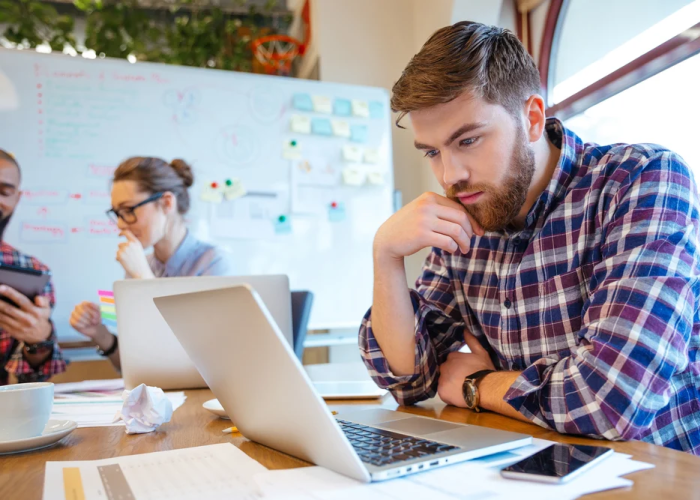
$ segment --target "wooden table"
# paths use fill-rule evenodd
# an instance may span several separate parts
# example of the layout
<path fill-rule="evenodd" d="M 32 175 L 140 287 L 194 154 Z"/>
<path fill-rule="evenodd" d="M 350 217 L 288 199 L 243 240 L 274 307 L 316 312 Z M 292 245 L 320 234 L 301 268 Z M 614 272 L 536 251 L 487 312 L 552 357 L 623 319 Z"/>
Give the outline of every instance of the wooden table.
<path fill-rule="evenodd" d="M 138 435 L 126 435 L 123 427 L 79 428 L 53 448 L 22 454 L 0 457 L 0 500 L 16 499 L 29 500 L 42 498 L 45 461 L 91 460 L 230 442 L 269 469 L 293 468 L 309 465 L 302 461 L 249 441 L 239 434 L 224 434 L 220 432 L 231 425 L 231 421 L 219 419 L 202 408 L 202 403 L 214 397 L 209 390 L 186 391 L 187 402 L 174 413 L 172 420 L 153 433 Z M 663 500 L 700 498 L 700 457 L 640 442 L 604 442 L 619 452 L 631 454 L 635 459 L 656 464 L 656 469 L 634 473 L 628 477 L 635 482 L 634 487 L 595 494 L 586 498 L 595 499 L 659 499 Z M 375 407 L 380 404 L 384 407 L 454 422 L 473 424 L 519 432 L 554 441 L 600 445 L 600 441 L 560 435 L 510 418 L 488 413 L 476 413 L 431 401 L 414 407 L 398 407 L 389 395 L 379 401 L 373 401 L 328 403 L 331 409 L 341 412 L 343 408 Z"/>

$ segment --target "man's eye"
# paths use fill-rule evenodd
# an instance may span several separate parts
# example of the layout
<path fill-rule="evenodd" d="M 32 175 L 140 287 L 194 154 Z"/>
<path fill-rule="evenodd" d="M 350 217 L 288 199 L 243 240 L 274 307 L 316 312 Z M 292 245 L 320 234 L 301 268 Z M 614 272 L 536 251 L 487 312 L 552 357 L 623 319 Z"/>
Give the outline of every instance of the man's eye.
<path fill-rule="evenodd" d="M 469 146 L 473 144 L 479 138 L 475 137 L 473 138 L 468 138 L 461 141 L 460 140 L 460 145 L 463 146 Z"/>
<path fill-rule="evenodd" d="M 427 151 L 424 156 L 429 158 L 433 158 L 440 152 L 437 150 L 429 150 L 431 151 Z"/>

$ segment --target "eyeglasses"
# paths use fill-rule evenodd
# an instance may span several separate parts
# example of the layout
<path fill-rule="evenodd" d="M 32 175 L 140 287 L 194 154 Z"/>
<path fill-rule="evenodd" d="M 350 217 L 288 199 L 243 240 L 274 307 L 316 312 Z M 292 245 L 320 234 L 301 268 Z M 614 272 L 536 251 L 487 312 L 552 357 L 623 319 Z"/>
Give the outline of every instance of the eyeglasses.
<path fill-rule="evenodd" d="M 142 201 L 131 207 L 126 207 L 118 209 L 113 208 L 106 211 L 106 215 L 116 224 L 120 218 L 127 224 L 133 224 L 137 222 L 137 217 L 135 211 L 138 208 L 149 203 L 156 201 L 162 197 L 164 193 L 160 192 L 154 194 Z"/>

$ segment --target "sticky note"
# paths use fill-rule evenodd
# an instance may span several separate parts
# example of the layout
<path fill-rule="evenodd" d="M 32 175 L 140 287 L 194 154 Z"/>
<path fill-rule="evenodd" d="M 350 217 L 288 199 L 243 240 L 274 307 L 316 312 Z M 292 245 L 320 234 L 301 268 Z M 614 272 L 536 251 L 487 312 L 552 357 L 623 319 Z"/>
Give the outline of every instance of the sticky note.
<path fill-rule="evenodd" d="M 333 111 L 335 115 L 342 116 L 351 116 L 351 102 L 346 99 L 335 99 L 333 105 Z"/>
<path fill-rule="evenodd" d="M 224 197 L 229 201 L 245 196 L 247 192 L 240 179 L 236 178 L 231 179 L 227 179 L 222 187 Z"/>
<path fill-rule="evenodd" d="M 293 108 L 302 111 L 313 111 L 313 105 L 312 100 L 310 95 L 305 93 L 297 93 L 299 94 L 294 94 L 293 99 Z"/>
<path fill-rule="evenodd" d="M 332 114 L 332 103 L 331 99 L 325 96 L 314 95 L 312 98 L 313 106 L 314 111 L 318 113 Z"/>
<path fill-rule="evenodd" d="M 204 202 L 213 203 L 221 203 L 223 200 L 223 190 L 218 187 L 218 184 L 215 188 L 214 185 L 217 183 L 206 183 L 203 187 L 200 196 L 200 200 Z"/>
<path fill-rule="evenodd" d="M 332 129 L 335 136 L 349 138 L 351 135 L 351 130 L 350 126 L 348 122 L 344 120 L 331 120 Z"/>
<path fill-rule="evenodd" d="M 297 115 L 293 115 L 291 118 L 290 127 L 292 131 L 296 133 L 307 134 L 311 134 L 311 118 L 307 116 Z"/>
<path fill-rule="evenodd" d="M 301 144 L 296 140 L 292 139 L 288 139 L 283 141 L 283 158 L 291 160 L 298 160 L 302 158 L 301 154 L 302 150 Z"/>
<path fill-rule="evenodd" d="M 382 102 L 376 101 L 371 101 L 369 104 L 369 114 L 372 119 L 380 119 L 384 117 L 384 106 Z"/>
<path fill-rule="evenodd" d="M 362 157 L 363 153 L 362 148 L 354 145 L 347 144 L 342 147 L 342 156 L 344 161 L 352 163 L 359 163 L 362 161 Z"/>
<path fill-rule="evenodd" d="M 362 171 L 355 167 L 347 167 L 342 170 L 342 176 L 344 184 L 352 186 L 361 186 L 365 181 L 365 176 Z"/>
<path fill-rule="evenodd" d="M 376 171 L 372 171 L 367 173 L 367 180 L 369 184 L 376 185 L 384 185 L 384 174 L 381 172 Z"/>
<path fill-rule="evenodd" d="M 330 120 L 325 118 L 313 118 L 311 125 L 312 129 L 312 133 L 316 135 L 329 136 L 333 135 L 333 132 Z"/>
<path fill-rule="evenodd" d="M 367 118 L 370 116 L 369 107 L 367 102 L 362 100 L 352 100 L 352 115 L 359 117 Z"/>
<path fill-rule="evenodd" d="M 346 216 L 346 213 L 344 203 L 333 203 L 329 206 L 328 210 L 329 222 L 340 222 L 344 220 Z"/>
<path fill-rule="evenodd" d="M 292 232 L 292 228 L 291 221 L 288 215 L 284 214 L 278 216 L 273 222 L 275 233 L 281 235 L 285 234 L 289 234 Z"/>
<path fill-rule="evenodd" d="M 375 164 L 379 163 L 380 159 L 379 150 L 375 148 L 366 148 L 364 154 L 364 163 Z"/>
<path fill-rule="evenodd" d="M 114 299 L 114 295 L 112 291 L 104 290 L 98 290 L 98 296 L 100 297 L 100 301 L 102 302 L 102 298 L 113 299 Z"/>
<path fill-rule="evenodd" d="M 352 125 L 351 128 L 350 140 L 354 142 L 365 143 L 367 140 L 368 129 L 366 125 Z"/>
<path fill-rule="evenodd" d="M 113 305 L 108 305 L 104 304 L 106 305 L 101 305 L 100 308 L 101 313 L 117 314 L 116 313 L 116 307 Z"/>

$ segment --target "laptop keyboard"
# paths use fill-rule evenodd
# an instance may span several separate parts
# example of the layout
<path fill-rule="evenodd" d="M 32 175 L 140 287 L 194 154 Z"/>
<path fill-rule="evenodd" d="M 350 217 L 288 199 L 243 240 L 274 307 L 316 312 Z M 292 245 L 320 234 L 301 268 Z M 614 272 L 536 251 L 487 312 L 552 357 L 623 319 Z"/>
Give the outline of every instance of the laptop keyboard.
<path fill-rule="evenodd" d="M 382 466 L 413 459 L 425 457 L 450 451 L 459 448 L 454 446 L 409 436 L 368 426 L 337 419 L 338 423 L 362 461 L 377 466 Z"/>

